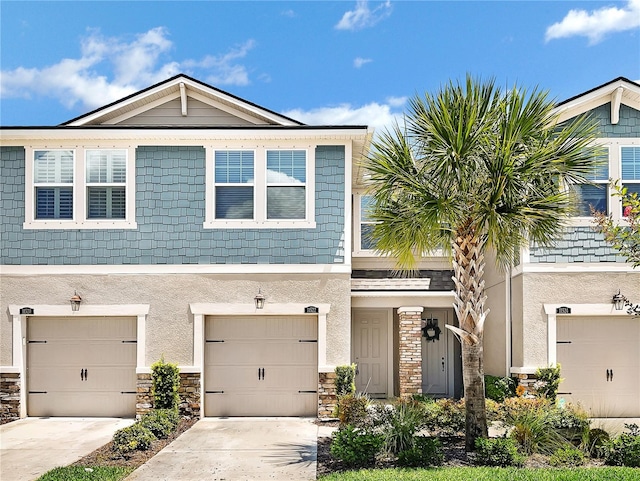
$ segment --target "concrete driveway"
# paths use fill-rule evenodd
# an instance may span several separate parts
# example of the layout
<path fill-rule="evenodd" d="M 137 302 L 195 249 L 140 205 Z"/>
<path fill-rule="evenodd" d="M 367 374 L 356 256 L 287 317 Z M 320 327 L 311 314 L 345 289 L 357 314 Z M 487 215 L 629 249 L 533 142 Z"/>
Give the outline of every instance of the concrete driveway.
<path fill-rule="evenodd" d="M 245 480 L 296 481 L 316 480 L 318 426 L 309 418 L 204 418 L 129 476 L 126 481 L 151 481 L 170 480 L 191 481 L 212 480 L 241 481 Z"/>
<path fill-rule="evenodd" d="M 74 462 L 110 441 L 115 431 L 133 423 L 134 419 L 108 418 L 27 418 L 0 426 L 0 481 L 32 481 L 53 468 L 68 465 Z"/>

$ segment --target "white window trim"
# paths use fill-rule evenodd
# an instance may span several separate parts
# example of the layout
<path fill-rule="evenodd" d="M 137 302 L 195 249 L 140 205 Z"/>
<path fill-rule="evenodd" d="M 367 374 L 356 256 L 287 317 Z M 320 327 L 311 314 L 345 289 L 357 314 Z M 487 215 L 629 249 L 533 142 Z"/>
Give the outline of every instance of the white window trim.
<path fill-rule="evenodd" d="M 621 144 L 619 150 L 619 173 L 620 185 L 630 185 L 628 184 L 640 185 L 640 179 L 628 179 L 626 180 L 622 178 L 622 148 L 633 148 L 640 149 L 640 144 Z M 617 197 L 619 205 L 618 216 L 622 219 L 627 219 L 623 215 L 623 209 L 621 200 Z"/>
<path fill-rule="evenodd" d="M 353 196 L 354 202 L 353 215 L 354 223 L 353 236 L 354 256 L 370 257 L 373 256 L 383 256 L 379 252 L 373 249 L 363 249 L 362 246 L 361 232 L 362 222 L 362 213 L 361 204 L 362 198 L 368 195 L 363 192 L 354 192 Z"/>
<path fill-rule="evenodd" d="M 599 142 L 600 145 L 607 150 L 608 168 L 609 178 L 605 179 L 592 180 L 595 184 L 604 186 L 606 193 L 606 201 L 608 210 L 611 210 L 612 204 L 614 199 L 611 195 L 611 189 L 609 189 L 609 179 L 614 177 L 612 171 L 612 150 L 611 146 L 605 142 Z M 572 216 L 571 225 L 579 226 L 584 225 L 593 225 L 593 218 L 589 215 L 587 216 Z"/>
<path fill-rule="evenodd" d="M 315 214 L 315 153 L 316 145 L 302 145 L 293 143 L 289 145 L 285 144 L 263 145 L 212 145 L 206 146 L 206 203 L 204 228 L 229 229 L 310 229 L 316 227 Z M 306 212 L 305 219 L 266 219 L 267 211 L 266 152 L 273 150 L 304 150 L 306 154 L 307 167 L 305 188 L 306 204 Z M 254 219 L 215 219 L 215 150 L 250 150 L 254 152 Z"/>
<path fill-rule="evenodd" d="M 86 145 L 70 147 L 63 145 L 31 145 L 25 148 L 25 220 L 23 224 L 23 229 L 134 229 L 138 227 L 135 219 L 135 146 L 110 145 L 106 146 L 92 145 Z M 85 150 L 124 150 L 126 154 L 126 184 L 125 188 L 126 204 L 125 219 L 87 219 L 86 190 L 87 186 L 86 177 L 86 163 Z M 38 150 L 69 150 L 74 153 L 73 192 L 73 219 L 35 219 L 34 152 Z"/>

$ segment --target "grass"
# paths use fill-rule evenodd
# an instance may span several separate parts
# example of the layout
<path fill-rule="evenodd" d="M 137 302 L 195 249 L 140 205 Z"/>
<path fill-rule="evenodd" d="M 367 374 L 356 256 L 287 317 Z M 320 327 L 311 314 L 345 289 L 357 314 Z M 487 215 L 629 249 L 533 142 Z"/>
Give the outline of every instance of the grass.
<path fill-rule="evenodd" d="M 458 481 L 636 481 L 640 480 L 640 470 L 633 468 L 618 468 L 606 467 L 570 469 L 529 469 L 507 468 L 479 468 L 443 468 L 421 469 L 391 469 L 351 471 L 336 473 L 320 478 L 321 481 Z"/>
<path fill-rule="evenodd" d="M 122 480 L 134 470 L 134 468 L 126 467 L 95 467 L 87 468 L 79 466 L 70 466 L 66 467 L 58 467 L 46 473 L 35 481 L 118 481 Z"/>

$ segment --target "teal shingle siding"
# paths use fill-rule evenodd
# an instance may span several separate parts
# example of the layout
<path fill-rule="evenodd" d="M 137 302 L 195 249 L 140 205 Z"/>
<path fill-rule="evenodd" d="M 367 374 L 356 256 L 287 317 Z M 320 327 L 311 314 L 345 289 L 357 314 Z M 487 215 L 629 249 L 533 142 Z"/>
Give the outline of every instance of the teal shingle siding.
<path fill-rule="evenodd" d="M 575 227 L 567 230 L 562 239 L 558 241 L 554 247 L 546 249 L 533 245 L 530 247 L 530 263 L 589 263 L 612 262 L 625 262 L 625 259 L 617 254 L 604 240 L 602 234 L 597 233 L 591 227 Z"/>
<path fill-rule="evenodd" d="M 622 104 L 620 107 L 619 122 L 614 125 L 610 123 L 611 107 L 611 102 L 600 106 L 590 111 L 591 116 L 599 120 L 599 137 L 606 137 L 618 138 L 631 137 L 636 137 L 640 136 L 640 111 L 634 109 L 626 105 Z"/>
<path fill-rule="evenodd" d="M 0 148 L 1 173 L 0 178 L 2 218 L 0 234 L 2 241 L 0 248 L 1 262 L 6 265 L 183 264 L 324 264 L 343 263 L 345 159 L 344 146 L 319 146 L 316 150 L 316 229 L 204 229 L 205 211 L 205 150 L 200 147 L 163 147 L 139 147 L 136 152 L 136 212 L 137 230 L 24 230 L 24 148 Z"/>

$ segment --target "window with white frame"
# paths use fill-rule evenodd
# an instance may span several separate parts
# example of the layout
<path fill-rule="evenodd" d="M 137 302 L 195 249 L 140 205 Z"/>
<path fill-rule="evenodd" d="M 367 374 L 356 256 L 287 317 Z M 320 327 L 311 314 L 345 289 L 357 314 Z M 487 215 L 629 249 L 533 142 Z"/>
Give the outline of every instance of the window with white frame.
<path fill-rule="evenodd" d="M 26 148 L 29 161 L 26 163 L 25 176 L 27 184 L 25 200 L 25 216 L 24 229 L 50 229 L 67 228 L 71 229 L 114 228 L 135 228 L 135 185 L 132 180 L 134 176 L 133 148 L 86 148 L 82 146 L 77 146 L 73 149 Z"/>
<path fill-rule="evenodd" d="M 34 194 L 35 198 L 34 207 L 34 219 L 73 219 L 73 193 L 74 171 L 74 150 L 34 150 L 33 172 Z"/>
<path fill-rule="evenodd" d="M 272 148 L 268 146 L 242 146 L 235 148 L 218 149 L 214 146 L 207 152 L 207 205 L 204 228 L 315 228 L 315 171 L 315 160 L 314 149 L 310 147 L 301 148 L 297 146 Z"/>
<path fill-rule="evenodd" d="M 627 193 L 637 193 L 640 197 L 640 147 L 627 147 L 623 146 L 621 149 L 621 177 L 622 185 L 627 188 Z"/>
<path fill-rule="evenodd" d="M 125 219 L 126 215 L 126 160 L 127 156 L 125 150 L 86 150 L 86 179 L 87 219 Z"/>
<path fill-rule="evenodd" d="M 215 179 L 215 219 L 254 219 L 254 151 L 249 151 L 235 150 L 231 151 L 216 151 L 214 161 Z"/>
<path fill-rule="evenodd" d="M 371 239 L 371 233 L 375 224 L 371 219 L 369 215 L 369 210 L 373 203 L 373 197 L 369 195 L 360 195 L 360 249 L 363 250 L 371 250 L 375 249 L 373 241 Z"/>
<path fill-rule="evenodd" d="M 267 219 L 305 219 L 306 213 L 306 150 L 268 150 L 266 154 L 267 166 Z"/>
<path fill-rule="evenodd" d="M 591 173 L 586 176 L 588 180 L 592 181 L 595 185 L 584 184 L 574 185 L 573 187 L 579 196 L 578 216 L 585 217 L 591 216 L 591 207 L 600 212 L 608 212 L 608 202 L 609 196 L 608 192 L 609 174 L 609 156 L 607 148 L 603 154 L 599 157 L 599 164 L 595 167 Z"/>

